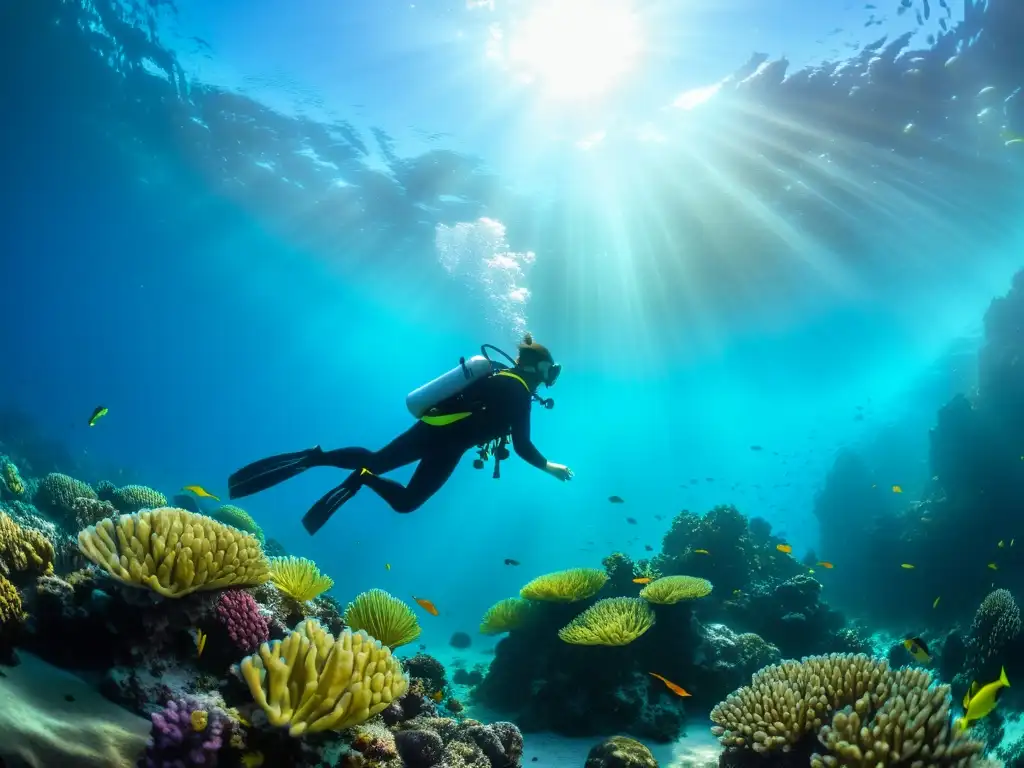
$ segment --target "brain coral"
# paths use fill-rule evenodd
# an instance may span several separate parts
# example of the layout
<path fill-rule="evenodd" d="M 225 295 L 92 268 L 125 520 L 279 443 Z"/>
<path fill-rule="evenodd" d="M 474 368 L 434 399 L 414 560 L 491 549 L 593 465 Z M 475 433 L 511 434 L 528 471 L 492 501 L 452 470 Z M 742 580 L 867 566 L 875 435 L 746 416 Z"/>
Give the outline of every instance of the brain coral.
<path fill-rule="evenodd" d="M 970 630 L 968 644 L 969 655 L 968 664 L 973 674 L 980 675 L 989 661 L 998 657 L 1020 633 L 1022 624 L 1020 611 L 1011 593 L 1005 589 L 997 589 L 987 595 L 977 610 Z M 1000 666 L 996 663 L 995 670 Z"/>
<path fill-rule="evenodd" d="M 270 578 L 269 563 L 255 538 L 236 529 L 219 523 L 206 516 L 174 508 L 165 507 L 104 520 L 80 532 L 78 538 L 81 552 L 115 578 L 129 586 L 146 587 L 166 597 L 176 598 L 198 591 L 260 584 Z"/>
<path fill-rule="evenodd" d="M 597 594 L 609 578 L 605 570 L 593 568 L 575 568 L 546 574 L 536 578 L 524 586 L 520 591 L 521 598 L 539 601 L 558 602 L 574 602 L 587 599 Z"/>

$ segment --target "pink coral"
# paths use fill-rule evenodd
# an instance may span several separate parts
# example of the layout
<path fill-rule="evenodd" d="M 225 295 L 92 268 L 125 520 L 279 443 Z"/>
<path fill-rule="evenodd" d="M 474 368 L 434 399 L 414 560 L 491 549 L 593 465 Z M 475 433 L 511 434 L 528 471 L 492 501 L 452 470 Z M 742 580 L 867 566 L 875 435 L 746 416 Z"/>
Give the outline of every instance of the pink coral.
<path fill-rule="evenodd" d="M 252 653 L 264 642 L 269 641 L 269 627 L 267 619 L 261 613 L 258 604 L 252 596 L 246 591 L 236 589 L 223 592 L 218 599 L 216 610 L 218 618 L 224 625 L 232 641 L 238 648 L 246 653 Z"/>

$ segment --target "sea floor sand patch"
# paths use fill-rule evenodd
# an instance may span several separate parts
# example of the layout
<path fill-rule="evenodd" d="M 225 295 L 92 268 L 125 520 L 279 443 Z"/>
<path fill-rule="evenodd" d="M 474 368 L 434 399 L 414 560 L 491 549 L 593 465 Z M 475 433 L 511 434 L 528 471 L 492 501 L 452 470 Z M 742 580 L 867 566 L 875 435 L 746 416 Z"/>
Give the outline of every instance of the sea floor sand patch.
<path fill-rule="evenodd" d="M 9 768 L 53 768 L 58 765 L 79 768 L 133 768 L 144 751 L 151 723 L 107 700 L 80 678 L 28 654 L 19 653 L 20 665 L 0 668 L 0 760 Z"/>

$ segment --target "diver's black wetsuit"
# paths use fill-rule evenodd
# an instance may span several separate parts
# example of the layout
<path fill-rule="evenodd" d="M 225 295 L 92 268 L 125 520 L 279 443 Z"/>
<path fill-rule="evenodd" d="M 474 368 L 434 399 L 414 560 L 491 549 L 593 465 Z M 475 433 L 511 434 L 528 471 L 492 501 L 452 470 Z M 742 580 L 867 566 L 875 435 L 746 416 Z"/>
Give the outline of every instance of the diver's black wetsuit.
<path fill-rule="evenodd" d="M 444 425 L 430 424 L 431 418 L 417 421 L 412 427 L 377 452 L 357 446 L 326 451 L 319 448 L 271 457 L 253 463 L 232 474 L 228 481 L 230 498 L 235 499 L 265 490 L 312 467 L 331 466 L 354 471 L 350 477 L 319 500 L 303 519 L 303 524 L 311 534 L 316 532 L 342 504 L 364 486 L 372 489 L 397 512 L 406 513 L 416 510 L 444 485 L 467 450 L 510 435 L 516 454 L 535 467 L 546 468 L 547 461 L 530 440 L 530 419 L 533 394 L 516 374 L 502 373 L 493 375 L 472 384 L 458 397 L 431 412 L 430 416 L 470 412 L 468 416 Z M 418 465 L 407 487 L 379 475 L 418 461 Z"/>
<path fill-rule="evenodd" d="M 377 452 L 362 448 L 342 448 L 323 452 L 314 465 L 353 470 L 364 468 L 374 474 L 363 475 L 362 484 L 372 489 L 397 512 L 406 513 L 416 510 L 445 484 L 463 456 L 470 449 L 511 434 L 513 447 L 518 455 L 533 466 L 545 468 L 547 461 L 530 439 L 531 393 L 518 378 L 496 374 L 478 382 L 465 390 L 464 401 L 472 415 L 448 425 L 435 427 L 421 420 Z M 379 476 L 416 461 L 420 462 L 407 486 Z M 457 404 L 449 410 L 461 411 L 463 407 Z"/>

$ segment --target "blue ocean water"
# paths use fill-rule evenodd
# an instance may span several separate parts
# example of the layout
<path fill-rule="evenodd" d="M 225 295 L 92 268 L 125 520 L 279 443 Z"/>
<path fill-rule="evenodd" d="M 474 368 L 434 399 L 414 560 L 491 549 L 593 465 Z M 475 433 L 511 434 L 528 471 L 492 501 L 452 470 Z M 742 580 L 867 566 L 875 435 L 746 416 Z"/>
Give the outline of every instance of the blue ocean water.
<path fill-rule="evenodd" d="M 380 447 L 411 424 L 404 395 L 490 343 L 511 351 L 527 329 L 565 366 L 550 411 L 535 409 L 532 435 L 546 458 L 572 467 L 576 477 L 563 485 L 512 456 L 497 480 L 465 463 L 421 510 L 399 516 L 368 491 L 355 498 L 314 538 L 299 525 L 304 510 L 345 475 L 318 468 L 243 503 L 268 535 L 331 574 L 341 603 L 370 587 L 433 600 L 441 616 L 424 618 L 422 642 L 443 647 L 452 631 L 474 632 L 484 610 L 541 572 L 600 563 L 613 550 L 648 558 L 677 512 L 729 504 L 771 522 L 798 554 L 820 547 L 813 504 L 840 449 L 857 449 L 887 483 L 918 499 L 929 480 L 928 432 L 941 405 L 972 386 L 983 313 L 1020 266 L 1021 159 L 1023 56 L 1014 45 L 1024 22 L 1013 3 L 832 3 L 561 2 L 310 2 L 5 0 L 0 18 L 3 197 L 0 215 L 5 352 L 0 385 L 7 439 L 46 440 L 55 468 L 89 481 L 143 482 L 170 495 L 192 483 L 224 496 L 229 473 L 260 457 L 313 445 Z M 94 429 L 86 421 L 98 404 L 110 410 Z"/>

